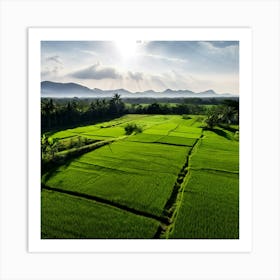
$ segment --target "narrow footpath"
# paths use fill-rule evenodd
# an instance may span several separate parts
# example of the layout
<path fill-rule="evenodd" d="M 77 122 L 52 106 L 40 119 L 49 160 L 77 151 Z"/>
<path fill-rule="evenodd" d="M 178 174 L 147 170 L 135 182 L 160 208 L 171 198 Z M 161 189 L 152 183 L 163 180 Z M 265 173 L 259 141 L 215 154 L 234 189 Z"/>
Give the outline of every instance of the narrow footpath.
<path fill-rule="evenodd" d="M 186 183 L 188 179 L 189 169 L 189 163 L 190 157 L 193 153 L 195 148 L 199 142 L 203 137 L 203 131 L 199 138 L 198 137 L 191 147 L 186 156 L 186 160 L 177 177 L 177 179 L 174 185 L 173 190 L 170 197 L 166 203 L 164 209 L 162 213 L 162 217 L 168 222 L 160 225 L 153 239 L 163 238 L 161 239 L 167 239 L 169 235 L 170 231 L 174 225 L 175 219 L 177 215 L 184 190 Z"/>

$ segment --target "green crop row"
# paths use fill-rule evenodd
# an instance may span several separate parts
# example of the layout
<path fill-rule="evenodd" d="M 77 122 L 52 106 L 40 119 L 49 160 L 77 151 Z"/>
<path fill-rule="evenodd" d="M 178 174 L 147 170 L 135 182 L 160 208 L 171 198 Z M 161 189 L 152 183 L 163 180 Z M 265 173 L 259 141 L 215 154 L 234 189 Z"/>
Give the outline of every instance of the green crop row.
<path fill-rule="evenodd" d="M 111 206 L 80 198 L 73 197 L 68 195 L 45 190 L 43 190 L 41 197 L 42 212 L 41 213 L 42 222 L 41 229 L 41 237 L 44 239 L 53 239 L 57 238 L 70 239 L 105 238 L 153 238 L 158 227 L 159 223 L 155 220 L 130 213 Z"/>
<path fill-rule="evenodd" d="M 235 239 L 239 238 L 239 142 L 231 140 L 226 131 L 221 129 L 216 128 L 212 131 L 204 131 L 204 136 L 198 143 L 190 159 L 190 164 L 189 179 L 184 187 L 184 191 L 182 199 L 180 203 L 177 217 L 169 235 L 170 238 L 211 239 Z"/>
<path fill-rule="evenodd" d="M 178 173 L 185 160 L 185 157 L 189 147 L 167 146 L 167 145 L 143 143 L 121 141 L 117 141 L 112 144 L 104 146 L 96 150 L 85 154 L 69 163 L 69 165 L 60 167 L 54 171 L 48 173 L 43 176 L 43 183 L 48 186 L 68 190 L 74 190 L 79 192 L 102 197 L 120 204 L 127 205 L 132 208 L 142 210 L 160 216 L 164 206 L 172 191 L 172 189 Z"/>
<path fill-rule="evenodd" d="M 174 228 L 169 236 L 170 238 L 207 239 L 235 239 L 239 237 L 239 181 L 238 174 L 234 174 L 204 171 L 191 171 L 190 178 L 185 188 L 179 211 L 176 220 Z"/>
<path fill-rule="evenodd" d="M 92 151 L 86 149 L 77 154 L 76 149 L 66 151 L 74 153 L 64 165 L 52 169 L 42 176 L 42 185 L 69 193 L 68 195 L 45 190 L 42 191 L 42 238 L 153 238 L 159 227 L 158 220 L 163 214 L 177 180 L 183 169 L 183 179 L 178 183 L 182 192 L 174 204 L 176 214 L 171 225 L 166 225 L 168 230 L 164 237 L 175 238 L 239 238 L 239 142 L 235 134 L 239 127 L 216 127 L 212 130 L 203 130 L 203 116 L 153 115 L 127 115 L 108 122 L 56 132 L 51 137 L 60 139 L 68 143 L 72 137 L 87 137 L 93 141 L 106 139 L 114 142 L 98 147 L 103 141 L 93 144 L 98 148 Z M 126 124 L 134 124 L 142 128 L 142 133 L 124 137 Z M 73 197 L 74 193 L 83 194 L 91 199 Z M 94 201 L 94 197 L 98 201 L 107 201 L 108 205 Z M 186 167 L 186 155 L 191 152 L 188 162 Z M 204 137 L 196 142 L 202 133 Z M 139 216 L 140 211 L 146 216 Z M 122 209 L 131 209 L 130 212 Z M 147 217 L 156 217 L 156 220 Z M 191 147 L 196 143 L 195 148 Z"/>

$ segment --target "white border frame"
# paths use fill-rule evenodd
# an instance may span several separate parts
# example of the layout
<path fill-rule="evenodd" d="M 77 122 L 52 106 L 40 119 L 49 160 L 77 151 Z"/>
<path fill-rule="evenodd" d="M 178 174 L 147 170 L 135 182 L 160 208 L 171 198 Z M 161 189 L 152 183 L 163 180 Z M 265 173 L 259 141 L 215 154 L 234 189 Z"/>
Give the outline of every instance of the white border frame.
<path fill-rule="evenodd" d="M 49 280 L 53 279 L 82 280 L 118 280 L 146 279 L 163 280 L 280 280 L 280 179 L 279 175 L 280 165 L 280 97 L 279 93 L 280 61 L 279 53 L 280 45 L 280 5 L 279 0 L 156 0 L 123 1 L 115 0 L 92 1 L 82 0 L 42 0 L 38 1 L 26 0 L 0 0 L 0 150 L 0 280 Z M 246 27 L 252 27 L 253 65 L 253 161 L 253 245 L 250 253 L 142 254 L 113 254 L 77 253 L 73 254 L 43 253 L 29 253 L 27 249 L 27 134 L 28 129 L 27 116 L 28 99 L 27 90 L 27 28 L 33 26 L 63 26 L 67 27 L 108 26 L 149 26 Z"/>
<path fill-rule="evenodd" d="M 252 209 L 251 204 L 252 196 L 251 192 L 252 180 L 252 151 L 251 147 L 252 139 L 252 107 L 251 78 L 252 64 L 251 30 L 247 28 L 192 28 L 178 27 L 148 28 L 141 27 L 133 28 L 123 28 L 29 28 L 29 35 L 29 129 L 29 147 L 28 151 L 29 161 L 29 215 L 29 229 L 28 244 L 29 252 L 157 252 L 250 252 L 252 245 Z M 206 240 L 196 239 L 164 240 L 121 240 L 117 239 L 57 240 L 41 239 L 40 214 L 40 196 L 41 192 L 40 181 L 40 83 L 40 69 L 41 65 L 40 42 L 50 40 L 89 40 L 116 40 L 120 38 L 124 39 L 129 38 L 133 40 L 194 40 L 208 41 L 215 40 L 240 41 L 240 70 L 239 74 L 240 104 L 240 213 L 240 238 L 236 240 Z"/>

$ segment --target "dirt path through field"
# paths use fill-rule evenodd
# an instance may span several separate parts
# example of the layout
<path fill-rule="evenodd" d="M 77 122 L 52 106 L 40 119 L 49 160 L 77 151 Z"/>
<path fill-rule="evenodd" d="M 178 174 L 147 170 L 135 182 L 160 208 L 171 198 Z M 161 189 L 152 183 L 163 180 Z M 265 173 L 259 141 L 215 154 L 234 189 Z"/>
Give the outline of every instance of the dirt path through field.
<path fill-rule="evenodd" d="M 162 238 L 168 238 L 169 233 L 173 225 L 178 212 L 180 203 L 179 203 L 182 198 L 182 193 L 183 195 L 186 180 L 188 180 L 189 168 L 189 163 L 190 157 L 192 154 L 199 141 L 203 138 L 203 130 L 202 133 L 199 138 L 198 137 L 188 152 L 186 156 L 186 160 L 177 177 L 177 179 L 174 185 L 173 190 L 170 197 L 166 203 L 164 209 L 161 216 L 167 219 L 168 223 L 164 225 L 160 225 L 154 237 L 155 239 Z"/>

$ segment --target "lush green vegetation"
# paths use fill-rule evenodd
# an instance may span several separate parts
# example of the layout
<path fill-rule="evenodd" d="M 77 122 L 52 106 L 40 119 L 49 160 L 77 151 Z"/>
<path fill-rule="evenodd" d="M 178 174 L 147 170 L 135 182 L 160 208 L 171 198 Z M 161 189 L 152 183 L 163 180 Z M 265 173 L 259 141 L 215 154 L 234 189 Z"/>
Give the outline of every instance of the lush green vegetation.
<path fill-rule="evenodd" d="M 140 112 L 137 104 L 128 106 L 116 95 L 112 100 L 83 102 L 69 100 L 53 102 L 54 109 L 45 117 L 43 133 L 41 138 L 42 166 L 42 238 L 239 238 L 239 138 L 238 107 L 236 101 L 222 101 L 204 104 L 186 102 L 174 104 L 149 103 Z M 58 130 L 59 112 L 70 102 L 76 102 L 76 112 L 80 117 L 76 119 L 77 126 Z M 92 110 L 91 125 L 83 116 L 88 115 L 89 106 Z M 43 100 L 44 106 L 54 101 Z M 184 108 L 180 114 L 176 113 L 179 108 Z M 82 117 L 86 125 L 80 126 Z M 67 125 L 62 120 L 61 127 Z M 133 113 L 124 115 L 129 110 Z M 188 110 L 192 107 L 199 110 Z"/>
<path fill-rule="evenodd" d="M 185 187 L 177 218 L 175 222 L 174 228 L 169 237 L 170 238 L 190 238 L 194 239 L 198 238 L 205 239 L 234 239 L 239 237 L 239 185 L 238 174 L 234 174 L 211 171 L 190 171 L 190 178 Z"/>
<path fill-rule="evenodd" d="M 133 133 L 140 133 L 142 132 L 142 128 L 141 127 L 136 125 L 137 124 L 130 123 L 126 125 L 125 128 L 126 135 L 129 135 Z"/>
<path fill-rule="evenodd" d="M 94 151 L 85 154 L 77 159 L 73 160 L 68 166 L 63 165 L 59 168 L 44 175 L 42 180 L 45 185 L 62 189 L 76 191 L 104 198 L 122 205 L 126 205 L 133 209 L 142 210 L 160 216 L 163 208 L 172 191 L 172 188 L 178 173 L 184 162 L 187 147 L 170 146 L 159 144 L 139 143 L 124 141 L 119 141 L 112 144 L 104 146 Z"/>
<path fill-rule="evenodd" d="M 41 128 L 43 132 L 54 130 L 61 130 L 66 128 L 95 123 L 98 123 L 113 119 L 126 114 L 161 114 L 165 115 L 169 114 L 184 115 L 205 115 L 208 111 L 215 110 L 216 107 L 225 108 L 225 103 L 227 108 L 231 108 L 229 112 L 224 112 L 224 115 L 231 118 L 231 122 L 238 120 L 233 118 L 236 114 L 238 105 L 238 101 L 230 99 L 216 98 L 203 98 L 155 99 L 150 99 L 142 98 L 138 100 L 137 98 L 126 100 L 127 104 L 121 99 L 119 94 L 116 93 L 111 99 L 81 99 L 77 98 L 69 99 L 59 99 L 41 98 Z"/>
<path fill-rule="evenodd" d="M 65 238 L 69 239 L 84 238 L 82 239 L 91 238 L 152 238 L 157 230 L 159 223 L 154 220 L 138 215 L 133 214 L 105 204 L 96 203 L 96 202 L 70 196 L 65 194 L 44 190 L 42 192 L 42 227 L 41 234 L 42 238 Z"/>
<path fill-rule="evenodd" d="M 232 238 L 239 238 L 239 147 L 238 142 L 233 137 L 233 133 L 226 130 L 220 130 L 224 133 L 217 132 L 218 129 L 211 131 L 204 131 L 204 136 L 199 142 L 190 159 L 190 172 L 188 180 L 185 183 L 180 209 L 174 227 L 171 231 L 170 238 Z"/>
<path fill-rule="evenodd" d="M 190 166 L 195 169 L 211 169 L 225 171 L 234 172 L 239 173 L 239 145 L 238 141 L 232 140 L 230 139 L 230 135 L 226 137 L 227 131 L 219 129 L 214 131 L 204 131 L 204 137 L 199 144 L 199 147 L 196 152 L 193 156 L 191 161 Z M 224 133 L 220 133 L 221 130 Z"/>

